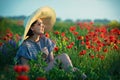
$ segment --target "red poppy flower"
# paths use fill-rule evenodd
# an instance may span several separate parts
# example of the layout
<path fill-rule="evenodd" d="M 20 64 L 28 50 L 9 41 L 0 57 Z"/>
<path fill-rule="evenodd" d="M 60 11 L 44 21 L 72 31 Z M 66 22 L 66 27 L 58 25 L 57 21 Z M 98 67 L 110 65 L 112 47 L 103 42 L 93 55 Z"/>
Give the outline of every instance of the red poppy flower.
<path fill-rule="evenodd" d="M 49 33 L 45 33 L 45 37 L 49 38 L 50 37 Z"/>
<path fill-rule="evenodd" d="M 98 46 L 97 48 L 96 46 L 96 51 L 98 51 L 98 53 L 101 49 L 102 48 Z"/>
<path fill-rule="evenodd" d="M 54 47 L 54 51 L 56 52 L 60 49 L 58 47 Z"/>
<path fill-rule="evenodd" d="M 30 68 L 28 65 L 23 65 L 22 68 L 23 73 L 24 72 L 28 72 Z"/>
<path fill-rule="evenodd" d="M 111 29 L 110 33 L 119 35 L 119 29 L 118 28 L 115 28 Z"/>
<path fill-rule="evenodd" d="M 73 45 L 68 45 L 67 48 L 70 49 L 71 49 Z"/>
<path fill-rule="evenodd" d="M 114 45 L 113 48 L 117 50 L 118 50 L 118 46 L 116 45 Z"/>
<path fill-rule="evenodd" d="M 100 36 L 101 38 L 105 38 L 105 34 L 103 33 L 101 33 Z"/>
<path fill-rule="evenodd" d="M 102 51 L 104 52 L 108 52 L 108 49 L 106 48 Z"/>
<path fill-rule="evenodd" d="M 94 55 L 90 55 L 90 58 L 93 59 L 94 59 Z"/>
<path fill-rule="evenodd" d="M 25 75 L 19 75 L 21 76 L 17 76 L 16 80 L 29 80 L 29 77 Z"/>
<path fill-rule="evenodd" d="M 115 36 L 111 35 L 110 37 L 109 35 L 110 42 L 114 42 L 116 40 Z"/>
<path fill-rule="evenodd" d="M 79 55 L 83 55 L 86 54 L 86 50 L 82 50 L 79 54 Z"/>
<path fill-rule="evenodd" d="M 28 65 L 16 65 L 15 64 L 14 69 L 17 73 L 25 72 L 28 72 L 30 68 L 29 67 Z"/>
<path fill-rule="evenodd" d="M 79 40 L 83 40 L 85 38 L 82 36 L 78 36 L 77 39 Z"/>
<path fill-rule="evenodd" d="M 3 38 L 4 41 L 8 41 L 10 39 L 6 36 L 4 37 Z"/>
<path fill-rule="evenodd" d="M 97 42 L 99 39 L 100 38 L 97 37 L 93 38 L 93 42 Z"/>
<path fill-rule="evenodd" d="M 53 33 L 57 35 L 61 33 L 59 31 L 55 31 L 55 32 Z"/>
<path fill-rule="evenodd" d="M 65 36 L 65 32 L 62 32 L 61 35 L 63 38 Z"/>
<path fill-rule="evenodd" d="M 7 33 L 7 35 L 6 36 L 10 38 L 14 35 L 11 33 Z"/>
<path fill-rule="evenodd" d="M 71 26 L 69 29 L 71 33 L 72 32 L 76 30 L 76 27 L 75 26 Z"/>
<path fill-rule="evenodd" d="M 88 41 L 86 41 L 86 45 L 90 45 L 90 42 Z"/>
<path fill-rule="evenodd" d="M 72 42 L 71 41 L 70 45 L 74 45 L 76 43 Z"/>
<path fill-rule="evenodd" d="M 15 64 L 14 69 L 17 73 L 21 73 L 22 71 L 22 66 L 20 65 L 16 65 Z"/>
<path fill-rule="evenodd" d="M 74 31 L 76 32 L 73 32 L 74 35 L 78 35 L 78 32 Z"/>
<path fill-rule="evenodd" d="M 86 42 L 82 41 L 81 44 L 84 45 L 85 43 Z"/>
<path fill-rule="evenodd" d="M 100 55 L 100 59 L 103 60 L 104 60 L 105 56 L 104 55 Z"/>

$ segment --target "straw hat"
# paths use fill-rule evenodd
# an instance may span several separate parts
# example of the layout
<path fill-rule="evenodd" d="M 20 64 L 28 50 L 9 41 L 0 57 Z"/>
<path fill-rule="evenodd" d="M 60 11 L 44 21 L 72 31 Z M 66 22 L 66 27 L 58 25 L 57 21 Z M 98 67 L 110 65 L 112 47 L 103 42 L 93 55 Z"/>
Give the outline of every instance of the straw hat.
<path fill-rule="evenodd" d="M 39 18 L 41 18 L 45 26 L 45 31 L 47 31 L 51 30 L 56 20 L 56 16 L 55 12 L 52 8 L 45 6 L 47 7 L 43 7 L 38 9 L 31 15 L 24 20 L 24 25 L 25 29 L 23 37 L 23 41 L 24 40 L 28 38 L 28 36 L 26 36 L 30 28 L 31 24 Z"/>

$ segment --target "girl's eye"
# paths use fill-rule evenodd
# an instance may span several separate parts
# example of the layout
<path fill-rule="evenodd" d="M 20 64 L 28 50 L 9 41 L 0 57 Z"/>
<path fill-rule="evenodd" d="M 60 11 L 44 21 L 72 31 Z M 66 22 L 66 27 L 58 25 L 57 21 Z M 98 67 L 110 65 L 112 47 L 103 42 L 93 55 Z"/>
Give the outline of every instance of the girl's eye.
<path fill-rule="evenodd" d="M 38 25 L 41 25 L 39 22 Z"/>

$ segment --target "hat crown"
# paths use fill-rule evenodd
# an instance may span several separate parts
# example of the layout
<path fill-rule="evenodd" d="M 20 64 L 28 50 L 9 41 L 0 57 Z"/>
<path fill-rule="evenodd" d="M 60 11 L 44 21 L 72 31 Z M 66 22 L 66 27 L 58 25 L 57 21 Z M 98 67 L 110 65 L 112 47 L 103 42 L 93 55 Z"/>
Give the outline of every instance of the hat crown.
<path fill-rule="evenodd" d="M 24 26 L 23 24 L 24 28 L 25 28 L 28 21 L 30 17 L 31 16 L 27 16 L 24 21 Z"/>

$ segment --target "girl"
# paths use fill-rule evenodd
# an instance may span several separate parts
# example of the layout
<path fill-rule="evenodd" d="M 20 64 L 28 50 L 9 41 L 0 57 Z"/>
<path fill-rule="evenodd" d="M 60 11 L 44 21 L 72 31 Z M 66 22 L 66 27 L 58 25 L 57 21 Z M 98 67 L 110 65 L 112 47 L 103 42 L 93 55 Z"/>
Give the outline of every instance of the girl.
<path fill-rule="evenodd" d="M 54 10 L 48 7 L 44 7 L 40 9 L 39 9 L 30 16 L 29 17 L 26 21 L 25 19 L 25 26 L 24 24 L 25 29 L 23 38 L 23 42 L 22 42 L 16 55 L 16 57 L 18 64 L 25 65 L 27 64 L 28 66 L 28 61 L 32 59 L 35 60 L 36 60 L 37 56 L 36 58 L 37 55 L 40 51 L 44 53 L 44 57 L 42 58 L 45 58 L 45 62 L 46 61 L 48 65 L 44 68 L 46 72 L 50 70 L 55 66 L 56 60 L 57 59 L 61 61 L 63 65 L 62 67 L 64 70 L 68 70 L 69 67 L 71 67 L 73 71 L 79 70 L 77 68 L 73 67 L 72 63 L 68 55 L 64 53 L 60 55 L 59 55 L 54 58 L 53 54 L 53 50 L 55 46 L 55 43 L 50 39 L 45 37 L 44 35 L 44 31 L 46 31 L 50 30 L 53 26 L 55 22 L 56 19 Z"/>

